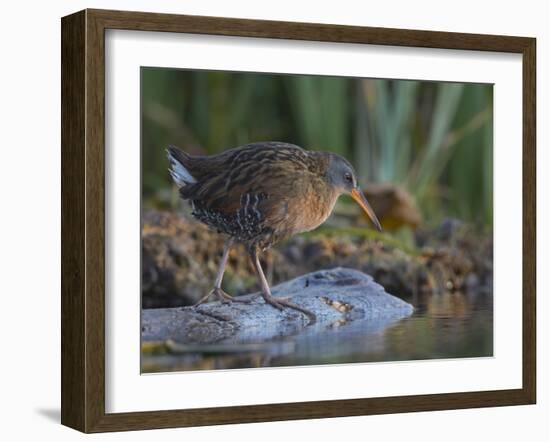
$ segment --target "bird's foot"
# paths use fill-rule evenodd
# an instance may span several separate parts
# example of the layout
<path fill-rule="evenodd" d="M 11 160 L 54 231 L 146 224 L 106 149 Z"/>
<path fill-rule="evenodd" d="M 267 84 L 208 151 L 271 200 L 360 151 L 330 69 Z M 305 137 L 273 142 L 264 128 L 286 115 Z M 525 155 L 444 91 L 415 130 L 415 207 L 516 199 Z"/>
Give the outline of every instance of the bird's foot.
<path fill-rule="evenodd" d="M 266 303 L 282 311 L 286 308 L 290 308 L 298 311 L 306 315 L 309 319 L 309 325 L 313 325 L 316 321 L 316 316 L 313 312 L 288 301 L 289 298 L 283 298 L 271 296 L 263 296 Z"/>
<path fill-rule="evenodd" d="M 223 304 L 230 304 L 231 302 L 250 303 L 250 300 L 246 299 L 239 299 L 238 297 L 234 297 L 228 294 L 220 288 L 214 288 L 214 289 L 201 298 L 198 302 L 194 304 L 194 307 L 198 306 L 204 303 L 213 295 Z"/>

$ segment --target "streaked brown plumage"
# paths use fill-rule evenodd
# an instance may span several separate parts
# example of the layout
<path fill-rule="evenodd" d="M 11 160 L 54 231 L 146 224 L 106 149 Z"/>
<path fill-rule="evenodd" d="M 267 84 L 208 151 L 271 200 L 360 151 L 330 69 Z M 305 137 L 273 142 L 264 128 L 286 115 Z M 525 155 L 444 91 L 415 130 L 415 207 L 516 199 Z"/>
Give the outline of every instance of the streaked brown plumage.
<path fill-rule="evenodd" d="M 221 281 L 229 249 L 234 240 L 241 242 L 247 247 L 262 284 L 262 294 L 266 302 L 278 308 L 287 306 L 303 312 L 313 318 L 313 314 L 285 300 L 272 297 L 258 259 L 258 253 L 268 248 L 277 242 L 298 233 L 314 229 L 324 222 L 330 214 L 339 195 L 348 192 L 364 208 L 379 229 L 379 223 L 358 187 L 352 166 L 343 158 L 333 153 L 312 151 L 307 151 L 295 145 L 278 142 L 261 142 L 238 147 L 213 156 L 192 156 L 171 145 L 168 150 L 172 177 L 178 186 L 182 198 L 191 202 L 194 217 L 229 237 L 224 252 L 213 292 L 223 301 L 236 300 L 221 290 Z"/>

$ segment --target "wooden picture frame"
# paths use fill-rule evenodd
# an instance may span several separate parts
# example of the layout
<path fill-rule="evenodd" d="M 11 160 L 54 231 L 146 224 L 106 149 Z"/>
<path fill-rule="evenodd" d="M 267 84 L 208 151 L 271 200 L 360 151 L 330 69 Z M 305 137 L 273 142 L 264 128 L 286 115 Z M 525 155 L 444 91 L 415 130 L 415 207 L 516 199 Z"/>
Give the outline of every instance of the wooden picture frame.
<path fill-rule="evenodd" d="M 85 10 L 62 18 L 62 306 L 62 401 L 61 420 L 63 424 L 84 432 L 96 432 L 317 418 L 527 404 L 535 403 L 536 393 L 535 290 L 536 254 L 535 123 L 536 107 L 535 38 L 330 25 L 100 10 Z M 514 53 L 522 54 L 523 76 L 523 225 L 523 385 L 518 389 L 291 403 L 109 414 L 105 412 L 105 102 L 105 29 L 116 29 L 316 41 Z"/>

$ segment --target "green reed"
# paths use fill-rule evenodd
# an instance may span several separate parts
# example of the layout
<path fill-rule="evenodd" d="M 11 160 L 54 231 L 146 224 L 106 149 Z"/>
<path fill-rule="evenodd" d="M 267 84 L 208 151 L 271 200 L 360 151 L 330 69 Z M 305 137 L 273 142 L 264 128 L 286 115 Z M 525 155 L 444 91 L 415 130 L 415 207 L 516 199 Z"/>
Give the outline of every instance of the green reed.
<path fill-rule="evenodd" d="M 363 79 L 329 77 L 195 71 L 142 68 L 142 135 L 143 193 L 146 200 L 155 205 L 169 204 L 172 195 L 163 151 L 168 144 L 175 144 L 191 152 L 209 154 L 252 141 L 275 140 L 291 142 L 312 149 L 331 150 L 345 156 L 354 163 L 362 183 L 391 181 L 403 186 L 414 196 L 428 223 L 434 223 L 443 218 L 451 216 L 488 226 L 492 224 L 492 85 L 416 81 Z"/>

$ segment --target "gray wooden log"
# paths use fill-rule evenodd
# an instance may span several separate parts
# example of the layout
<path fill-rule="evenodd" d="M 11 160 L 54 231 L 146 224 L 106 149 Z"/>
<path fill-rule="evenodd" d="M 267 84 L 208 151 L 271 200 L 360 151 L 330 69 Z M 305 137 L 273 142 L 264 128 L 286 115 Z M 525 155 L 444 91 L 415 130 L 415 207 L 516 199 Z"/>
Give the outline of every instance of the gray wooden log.
<path fill-rule="evenodd" d="M 365 334 L 382 330 L 398 320 L 412 314 L 414 308 L 404 301 L 385 292 L 384 288 L 373 281 L 372 277 L 359 271 L 345 268 L 336 268 L 307 274 L 273 287 L 272 291 L 275 296 L 288 297 L 290 301 L 315 313 L 318 319 L 314 325 L 308 326 L 309 319 L 297 310 L 286 309 L 282 312 L 265 303 L 259 294 L 246 295 L 241 298 L 251 300 L 248 304 L 239 303 L 223 304 L 219 302 L 212 302 L 193 307 L 155 309 L 142 310 L 142 338 L 144 342 L 151 341 L 169 342 L 173 352 L 202 351 L 209 345 L 216 343 L 216 351 L 223 351 L 223 345 L 240 345 L 240 351 L 246 351 L 247 344 L 254 348 L 255 344 L 290 335 L 325 333 L 336 327 L 351 323 L 355 329 L 359 327 Z"/>

